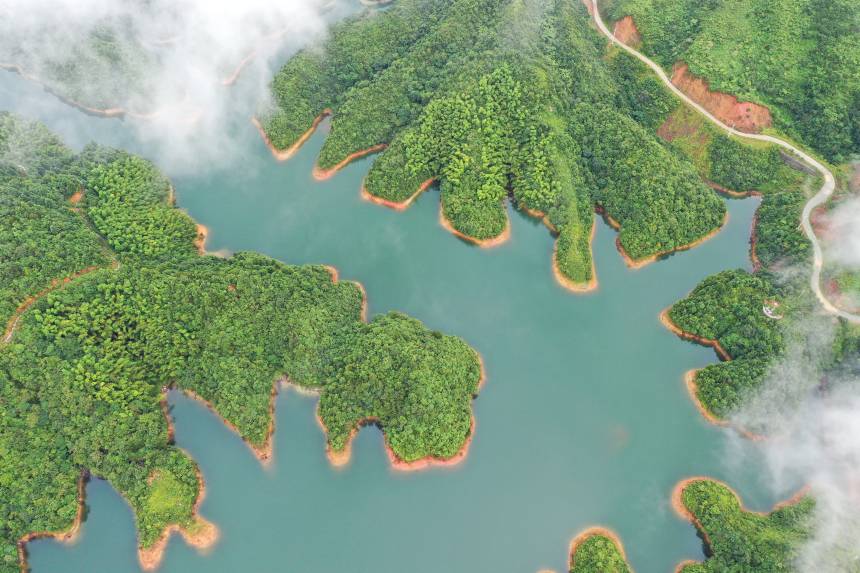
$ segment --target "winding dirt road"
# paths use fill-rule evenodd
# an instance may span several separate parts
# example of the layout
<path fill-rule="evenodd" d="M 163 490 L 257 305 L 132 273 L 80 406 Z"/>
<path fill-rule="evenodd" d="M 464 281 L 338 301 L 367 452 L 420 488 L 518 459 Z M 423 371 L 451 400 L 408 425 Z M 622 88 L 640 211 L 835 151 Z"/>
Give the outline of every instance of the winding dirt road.
<path fill-rule="evenodd" d="M 598 28 L 611 42 L 627 52 L 651 68 L 669 89 L 680 99 L 721 129 L 737 137 L 773 143 L 792 153 L 820 173 L 824 179 L 824 183 L 818 193 L 808 200 L 803 209 L 801 222 L 804 232 L 812 244 L 814 257 L 810 283 L 811 288 L 825 310 L 829 313 L 854 323 L 860 323 L 860 315 L 847 312 L 837 307 L 827 299 L 821 288 L 821 272 L 823 265 L 823 254 L 821 246 L 810 221 L 810 216 L 813 210 L 827 201 L 835 189 L 835 179 L 830 170 L 806 153 L 786 141 L 769 135 L 745 133 L 725 124 L 675 86 L 662 68 L 646 56 L 622 42 L 608 29 L 601 17 L 598 6 L 598 0 L 591 0 L 593 17 Z"/>

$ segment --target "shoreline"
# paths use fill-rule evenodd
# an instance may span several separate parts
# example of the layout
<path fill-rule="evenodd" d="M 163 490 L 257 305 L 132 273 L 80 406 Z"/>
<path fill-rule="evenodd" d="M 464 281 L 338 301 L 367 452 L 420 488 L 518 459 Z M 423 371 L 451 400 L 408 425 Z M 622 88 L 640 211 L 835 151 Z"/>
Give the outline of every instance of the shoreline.
<path fill-rule="evenodd" d="M 368 299 L 366 290 L 362 283 L 354 280 L 348 280 L 344 282 L 354 284 L 359 290 L 361 294 L 362 300 L 360 315 L 362 322 L 367 323 L 368 321 Z M 321 265 L 327 269 L 331 276 L 332 283 L 335 284 L 340 282 L 338 269 L 331 265 Z"/>
<path fill-rule="evenodd" d="M 599 287 L 599 283 L 593 256 L 593 251 L 591 247 L 595 236 L 597 226 L 596 221 L 592 220 L 592 224 L 589 242 L 589 249 L 592 254 L 591 259 L 591 277 L 588 282 L 584 283 L 575 282 L 568 277 L 564 275 L 558 265 L 557 255 L 558 249 L 558 238 L 554 243 L 552 258 L 552 269 L 553 275 L 557 283 L 564 288 L 576 294 L 582 294 L 596 291 Z"/>
<path fill-rule="evenodd" d="M 486 239 L 480 239 L 473 237 L 455 229 L 449 220 L 445 217 L 444 210 L 444 205 L 440 196 L 439 219 L 439 223 L 441 227 L 463 241 L 470 243 L 481 248 L 491 248 L 499 246 L 503 244 L 509 240 L 511 235 L 511 222 L 506 210 L 505 215 L 506 222 L 505 227 L 499 235 Z"/>
<path fill-rule="evenodd" d="M 263 43 L 277 39 L 285 35 L 289 32 L 289 29 L 283 29 L 262 38 L 262 42 L 250 51 L 240 62 L 231 74 L 221 81 L 221 86 L 229 87 L 235 84 L 245 67 L 257 57 L 261 47 L 261 43 Z"/>
<path fill-rule="evenodd" d="M 259 445 L 253 443 L 248 440 L 233 423 L 228 420 L 217 411 L 211 402 L 193 390 L 171 386 L 170 389 L 179 391 L 188 397 L 201 403 L 214 415 L 230 430 L 235 433 L 248 446 L 264 468 L 270 466 L 272 459 L 272 452 L 273 448 L 272 439 L 274 431 L 274 412 L 275 398 L 280 387 L 289 382 L 285 382 L 286 378 L 282 377 L 276 379 L 273 383 L 270 395 L 269 408 L 269 423 L 267 432 L 263 444 Z"/>
<path fill-rule="evenodd" d="M 733 360 L 728 352 L 723 348 L 717 340 L 707 338 L 685 331 L 676 325 L 671 319 L 668 314 L 671 307 L 668 307 L 659 313 L 659 321 L 669 330 L 682 339 L 694 342 L 703 346 L 707 346 L 713 348 L 723 362 Z"/>
<path fill-rule="evenodd" d="M 689 243 L 650 255 L 642 259 L 634 259 L 627 254 L 620 242 L 620 235 L 616 239 L 616 246 L 628 266 L 633 269 L 640 269 L 649 264 L 673 254 L 690 250 L 698 246 L 711 239 L 721 232 L 729 220 L 729 213 L 726 211 L 720 224 L 715 228 L 705 235 Z"/>
<path fill-rule="evenodd" d="M 758 216 L 758 210 L 756 210 L 752 222 L 750 236 L 750 249 L 749 254 L 753 273 L 757 273 L 762 268 L 762 264 L 757 255 L 756 249 L 758 240 L 757 238 Z"/>
<path fill-rule="evenodd" d="M 747 508 L 739 494 L 730 486 L 723 481 L 705 476 L 693 476 L 679 481 L 673 488 L 671 495 L 671 506 L 678 517 L 693 524 L 701 535 L 708 549 L 712 550 L 712 543 L 707 533 L 703 528 L 699 520 L 686 506 L 683 501 L 683 493 L 687 486 L 700 481 L 708 481 L 717 483 L 730 491 L 737 501 L 740 511 L 766 517 L 775 511 L 779 509 L 798 502 L 809 493 L 810 489 L 808 485 L 802 487 L 790 497 L 775 504 L 769 512 L 755 511 Z M 676 567 L 675 571 L 679 572 L 686 565 L 702 563 L 694 560 L 685 560 Z"/>
<path fill-rule="evenodd" d="M 285 149 L 278 149 L 272 142 L 259 119 L 255 116 L 251 116 L 251 122 L 255 127 L 273 156 L 278 161 L 285 161 L 292 157 L 315 132 L 321 122 L 333 112 L 330 108 L 325 108 L 313 121 L 311 127 L 307 130 L 291 145 Z"/>
<path fill-rule="evenodd" d="M 199 508 L 206 494 L 206 486 L 199 469 L 195 465 L 196 476 L 198 481 L 198 494 L 192 509 L 193 526 L 198 530 L 192 533 L 187 528 L 175 523 L 169 524 L 163 529 L 158 539 L 150 546 L 146 548 L 138 546 L 137 550 L 139 564 L 144 571 L 154 571 L 160 566 L 171 536 L 178 532 L 188 545 L 194 548 L 200 553 L 214 546 L 220 537 L 220 531 L 217 526 L 199 515 Z"/>
<path fill-rule="evenodd" d="M 197 235 L 193 243 L 197 250 L 198 255 L 202 256 L 206 254 L 206 250 L 205 246 L 209 233 L 208 228 L 204 225 L 199 223 L 195 223 L 196 227 Z"/>
<path fill-rule="evenodd" d="M 313 178 L 317 181 L 324 181 L 330 178 L 343 168 L 353 161 L 364 157 L 368 155 L 382 151 L 387 148 L 387 144 L 380 143 L 361 150 L 356 151 L 348 155 L 343 159 L 331 168 L 325 169 L 320 168 L 318 164 L 315 164 L 312 171 Z"/>
<path fill-rule="evenodd" d="M 327 440 L 325 451 L 328 460 L 332 467 L 337 468 L 345 467 L 351 460 L 353 439 L 363 427 L 373 425 L 380 429 L 383 436 L 383 443 L 386 455 L 393 470 L 406 472 L 424 470 L 434 466 L 441 467 L 451 467 L 463 462 L 467 457 L 476 429 L 476 418 L 473 411 L 470 414 L 470 428 L 469 433 L 458 451 L 448 458 L 439 457 L 430 455 L 411 461 L 406 461 L 399 458 L 388 443 L 387 438 L 378 418 L 373 416 L 364 418 L 357 421 L 347 437 L 344 448 L 338 451 L 332 450 Z M 480 354 L 475 351 L 479 363 L 480 375 L 477 387 L 472 399 L 478 396 L 486 381 L 486 374 L 483 360 Z M 317 422 L 326 437 L 328 436 L 328 430 L 320 415 L 317 407 L 316 416 Z"/>
<path fill-rule="evenodd" d="M 364 182 L 362 182 L 360 193 L 363 200 L 390 208 L 396 211 L 402 211 L 408 208 L 417 197 L 432 186 L 436 182 L 436 178 L 429 178 L 420 184 L 417 190 L 405 200 L 398 202 L 385 199 L 371 194 L 366 188 Z"/>
<path fill-rule="evenodd" d="M 592 536 L 602 536 L 607 538 L 615 545 L 625 562 L 627 561 L 627 556 L 622 542 L 619 535 L 610 529 L 602 526 L 591 526 L 581 532 L 575 537 L 571 541 L 569 549 L 569 556 L 568 569 L 573 569 L 575 562 L 575 554 L 580 545 Z"/>
<path fill-rule="evenodd" d="M 732 190 L 710 180 L 705 180 L 706 184 L 715 191 L 730 198 L 741 199 L 753 197 L 763 197 L 763 194 L 759 191 L 755 190 L 745 191 L 738 191 Z"/>
<path fill-rule="evenodd" d="M 690 398 L 696 408 L 702 416 L 711 424 L 722 427 L 731 427 L 728 421 L 718 417 L 709 410 L 701 401 L 698 396 L 698 387 L 696 377 L 699 369 L 690 369 L 684 375 L 684 382 Z"/>
<path fill-rule="evenodd" d="M 77 109 L 86 114 L 98 117 L 109 118 L 117 118 L 121 119 L 127 117 L 131 118 L 148 120 L 157 117 L 161 112 L 157 110 L 149 113 L 145 113 L 133 112 L 120 107 L 106 108 L 95 108 L 79 102 L 64 95 L 36 76 L 29 74 L 21 65 L 0 62 L 0 70 L 17 73 L 23 78 L 40 86 L 47 92 L 66 104 Z"/>
<path fill-rule="evenodd" d="M 551 267 L 553 275 L 558 284 L 564 288 L 576 294 L 581 294 L 596 291 L 599 286 L 596 269 L 593 257 L 593 241 L 595 237 L 597 225 L 593 218 L 590 232 L 589 245 L 589 250 L 592 254 L 591 261 L 591 279 L 585 283 L 578 283 L 563 274 L 558 266 L 557 257 L 559 231 L 550 221 L 547 215 L 543 212 L 535 209 L 531 209 L 519 203 L 517 207 L 520 211 L 533 218 L 539 219 L 555 237 L 552 256 L 551 257 Z"/>
<path fill-rule="evenodd" d="M 29 571 L 27 563 L 27 553 L 26 546 L 29 542 L 40 539 L 53 539 L 59 542 L 70 544 L 76 540 L 81 528 L 86 508 L 85 501 L 86 493 L 85 488 L 90 474 L 85 470 L 81 470 L 78 480 L 77 487 L 77 497 L 78 505 L 75 517 L 69 529 L 57 531 L 38 531 L 26 533 L 17 541 L 17 545 L 19 560 L 19 565 L 23 573 Z"/>

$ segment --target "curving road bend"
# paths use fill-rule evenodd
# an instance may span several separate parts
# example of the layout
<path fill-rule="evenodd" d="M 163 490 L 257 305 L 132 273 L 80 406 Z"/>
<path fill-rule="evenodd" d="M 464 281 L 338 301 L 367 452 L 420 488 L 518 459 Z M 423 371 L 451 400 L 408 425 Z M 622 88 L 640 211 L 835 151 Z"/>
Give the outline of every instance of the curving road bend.
<path fill-rule="evenodd" d="M 826 312 L 854 323 L 860 323 L 860 315 L 847 312 L 837 307 L 827 299 L 821 288 L 821 273 L 823 265 L 823 254 L 821 246 L 811 224 L 810 217 L 813 210 L 827 201 L 835 189 L 835 179 L 830 170 L 808 154 L 782 139 L 764 134 L 752 134 L 739 131 L 721 121 L 699 104 L 690 98 L 672 83 L 665 71 L 656 63 L 641 53 L 622 42 L 608 29 L 601 17 L 598 6 L 598 0 L 591 0 L 593 17 L 598 28 L 611 42 L 627 52 L 651 68 L 671 91 L 679 98 L 721 129 L 731 134 L 742 138 L 763 141 L 775 144 L 792 153 L 819 172 L 824 177 L 824 183 L 818 193 L 808 200 L 803 209 L 801 221 L 803 230 L 813 246 L 813 268 L 810 279 L 810 286 Z"/>

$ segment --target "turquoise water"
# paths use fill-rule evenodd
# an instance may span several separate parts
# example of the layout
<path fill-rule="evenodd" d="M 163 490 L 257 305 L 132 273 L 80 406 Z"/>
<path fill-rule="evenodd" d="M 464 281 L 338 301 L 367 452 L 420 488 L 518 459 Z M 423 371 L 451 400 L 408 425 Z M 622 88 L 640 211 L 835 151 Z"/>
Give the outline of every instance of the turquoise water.
<path fill-rule="evenodd" d="M 170 396 L 177 440 L 199 463 L 208 488 L 200 513 L 220 527 L 221 541 L 205 556 L 172 538 L 161 570 L 166 573 L 277 572 L 436 573 L 440 572 L 532 573 L 544 567 L 564 571 L 569 540 L 585 527 L 599 523 L 620 533 L 632 566 L 640 573 L 668 572 L 683 558 L 702 559 L 702 546 L 693 527 L 672 514 L 668 496 L 678 479 L 705 474 L 729 481 L 752 508 L 766 509 L 779 497 L 757 478 L 761 468 L 749 463 L 737 468 L 725 458 L 728 431 L 711 426 L 697 413 L 683 386 L 683 372 L 716 360 L 712 350 L 682 342 L 660 325 L 657 314 L 712 272 L 748 265 L 746 247 L 756 200 L 729 201 L 730 222 L 722 232 L 701 246 L 638 270 L 627 269 L 614 247 L 614 232 L 601 222 L 593 245 L 600 290 L 588 295 L 571 294 L 554 283 L 550 263 L 552 238 L 539 223 L 512 210 L 512 239 L 500 247 L 485 251 L 458 240 L 438 226 L 438 192 L 427 192 L 402 214 L 361 200 L 358 188 L 373 159 L 356 161 L 325 183 L 312 180 L 311 167 L 324 138 L 323 128 L 288 163 L 275 162 L 247 120 L 251 104 L 244 102 L 231 120 L 230 137 L 244 152 L 240 162 L 214 163 L 195 173 L 176 172 L 174 178 L 179 205 L 210 230 L 209 250 L 255 250 L 291 263 L 324 263 L 336 266 L 344 279 L 358 280 L 366 286 L 371 314 L 396 309 L 417 317 L 430 327 L 461 336 L 483 355 L 489 378 L 474 407 L 478 428 L 467 460 L 457 467 L 402 474 L 389 468 L 378 429 L 365 428 L 355 440 L 351 465 L 341 470 L 330 467 L 324 455 L 324 438 L 314 420 L 315 400 L 289 391 L 277 397 L 274 463 L 264 470 L 244 444 L 201 405 L 181 396 Z M 127 505 L 106 483 L 94 479 L 87 487 L 88 514 L 78 541 L 70 546 L 44 539 L 28 545 L 33 573 L 137 572 L 134 525 Z M 155 157 L 155 149 L 138 139 L 126 123 L 81 115 L 11 73 L 0 75 L 0 109 L 20 110 L 43 121 L 78 145 L 92 138 Z"/>

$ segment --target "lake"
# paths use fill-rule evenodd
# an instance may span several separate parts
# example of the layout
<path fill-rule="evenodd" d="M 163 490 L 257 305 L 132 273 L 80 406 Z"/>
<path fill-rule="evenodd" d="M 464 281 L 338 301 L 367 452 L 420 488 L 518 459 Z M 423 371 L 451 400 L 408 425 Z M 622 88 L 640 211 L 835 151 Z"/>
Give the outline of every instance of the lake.
<path fill-rule="evenodd" d="M 675 482 L 696 474 L 727 480 L 753 509 L 767 509 L 786 492 L 775 492 L 758 477 L 764 468 L 725 459 L 730 431 L 710 425 L 698 414 L 683 385 L 683 372 L 717 360 L 712 350 L 680 341 L 657 321 L 659 312 L 691 290 L 703 278 L 722 269 L 748 267 L 748 237 L 757 199 L 729 201 L 730 222 L 717 236 L 701 246 L 638 270 L 627 269 L 614 246 L 615 233 L 600 221 L 593 247 L 600 289 L 585 295 L 567 292 L 554 281 L 551 269 L 552 236 L 535 220 L 511 210 L 512 238 L 499 248 L 481 249 L 465 243 L 439 227 L 439 193 L 431 189 L 402 214 L 361 200 L 358 188 L 374 158 L 358 160 L 324 183 L 312 180 L 311 169 L 325 136 L 325 123 L 292 160 L 276 163 L 248 120 L 257 100 L 240 87 L 227 132 L 242 159 L 185 169 L 170 165 L 179 205 L 209 229 L 209 251 L 255 250 L 289 263 L 323 263 L 337 266 L 343 279 L 357 280 L 367 288 L 370 314 L 399 309 L 439 330 L 462 337 L 483 355 L 488 381 L 474 404 L 477 431 L 466 461 L 457 466 L 404 474 L 390 469 L 378 429 L 365 427 L 355 439 L 351 465 L 337 470 L 326 461 L 323 436 L 314 419 L 315 400 L 286 390 L 277 398 L 273 464 L 264 469 L 246 446 L 203 406 L 178 394 L 170 397 L 178 444 L 199 462 L 208 489 L 200 514 L 220 527 L 221 541 L 204 556 L 172 537 L 161 570 L 166 573 L 273 572 L 439 573 L 533 573 L 542 568 L 566 569 L 568 541 L 581 530 L 596 523 L 617 531 L 623 541 L 631 564 L 638 573 L 670 572 L 681 559 L 704 557 L 694 528 L 673 514 L 668 499 Z M 138 573 L 134 524 L 128 505 L 104 482 L 94 479 L 87 487 L 87 517 L 78 540 L 70 545 L 44 539 L 27 545 L 32 573 Z M 0 108 L 40 119 L 77 147 L 91 139 L 157 158 L 156 146 L 125 122 L 85 116 L 10 72 L 0 74 Z"/>

